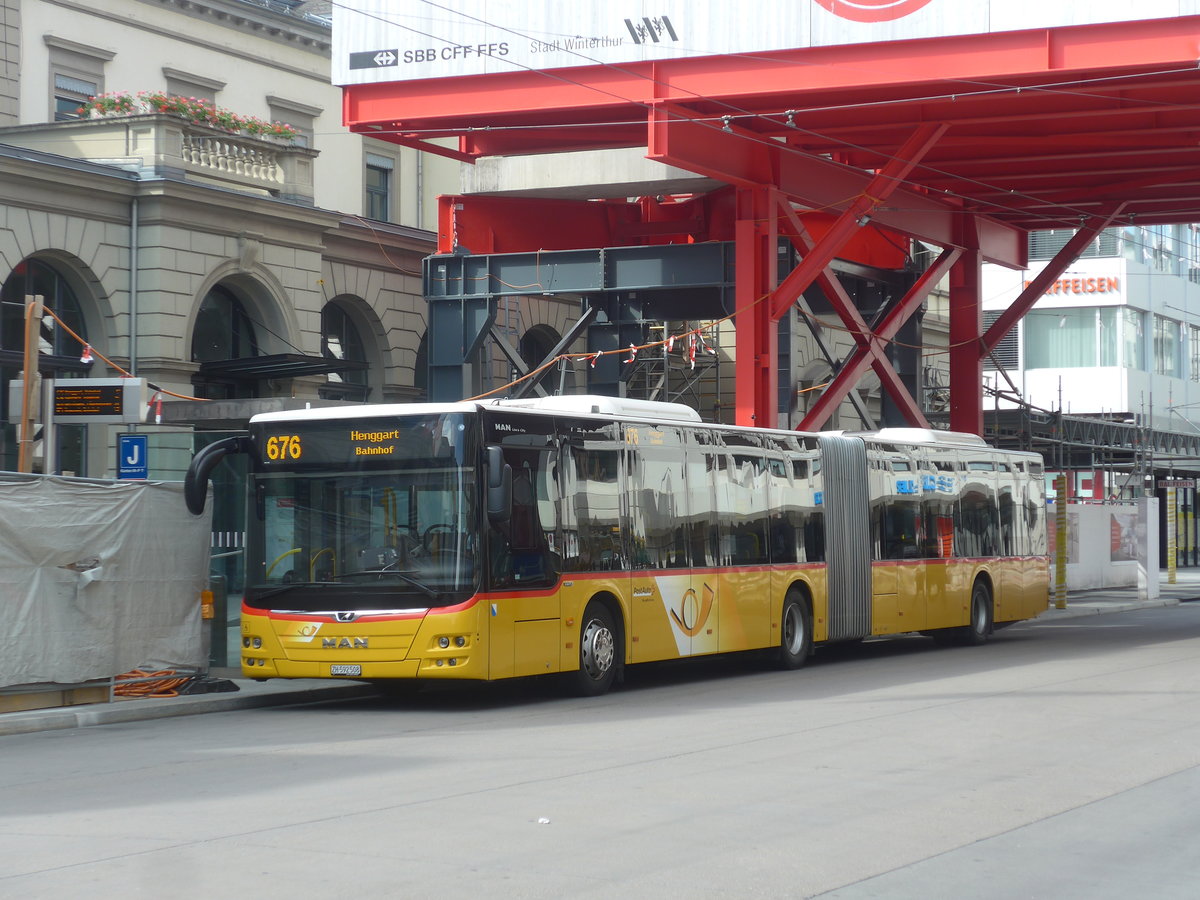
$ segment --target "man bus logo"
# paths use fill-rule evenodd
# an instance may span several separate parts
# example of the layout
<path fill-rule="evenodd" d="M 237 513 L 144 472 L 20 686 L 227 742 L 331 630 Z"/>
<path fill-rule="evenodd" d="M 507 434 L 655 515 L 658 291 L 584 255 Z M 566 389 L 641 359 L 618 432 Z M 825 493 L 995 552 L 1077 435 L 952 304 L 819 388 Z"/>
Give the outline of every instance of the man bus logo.
<path fill-rule="evenodd" d="M 341 637 L 322 638 L 322 649 L 369 649 L 369 638 L 365 637 L 355 637 L 353 638 Z"/>
<path fill-rule="evenodd" d="M 836 15 L 846 19 L 859 22 L 874 23 L 895 20 L 915 12 L 927 5 L 931 0 L 816 0 L 823 8 Z"/>

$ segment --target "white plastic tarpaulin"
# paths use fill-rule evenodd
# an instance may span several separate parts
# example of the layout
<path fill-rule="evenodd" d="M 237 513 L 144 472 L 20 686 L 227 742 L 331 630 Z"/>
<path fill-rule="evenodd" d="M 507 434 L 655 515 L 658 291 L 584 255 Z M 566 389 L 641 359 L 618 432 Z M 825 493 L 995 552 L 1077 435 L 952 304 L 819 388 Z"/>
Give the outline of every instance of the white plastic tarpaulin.
<path fill-rule="evenodd" d="M 113 481 L 4 474 L 0 479 L 0 687 L 51 683 L 74 684 L 127 672 L 137 667 L 205 669 L 207 663 L 203 643 L 200 592 L 207 586 L 211 515 L 193 516 L 186 510 L 181 483 Z"/>

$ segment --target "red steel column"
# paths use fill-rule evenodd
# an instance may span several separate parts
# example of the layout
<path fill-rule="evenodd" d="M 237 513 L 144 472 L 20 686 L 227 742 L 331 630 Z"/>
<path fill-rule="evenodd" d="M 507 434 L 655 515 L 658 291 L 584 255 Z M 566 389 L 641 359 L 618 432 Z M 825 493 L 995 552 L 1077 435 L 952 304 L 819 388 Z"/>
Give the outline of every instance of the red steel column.
<path fill-rule="evenodd" d="M 777 374 L 778 335 L 769 302 L 778 280 L 777 251 L 778 235 L 776 188 L 764 185 L 737 189 L 737 218 L 735 224 L 735 340 L 736 352 L 735 375 L 735 424 L 775 427 L 778 419 Z"/>
<path fill-rule="evenodd" d="M 982 256 L 980 252 L 973 217 L 965 213 L 962 245 L 966 248 L 951 270 L 949 305 L 950 426 L 952 430 L 979 435 L 983 434 L 982 363 L 983 359 L 981 298 L 982 294 Z"/>

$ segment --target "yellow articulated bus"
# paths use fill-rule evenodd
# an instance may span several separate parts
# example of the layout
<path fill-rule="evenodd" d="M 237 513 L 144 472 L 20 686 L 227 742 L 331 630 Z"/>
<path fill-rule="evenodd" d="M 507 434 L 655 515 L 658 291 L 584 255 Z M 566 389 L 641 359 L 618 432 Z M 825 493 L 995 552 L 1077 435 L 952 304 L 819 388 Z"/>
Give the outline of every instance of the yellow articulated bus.
<path fill-rule="evenodd" d="M 742 651 L 767 651 L 785 668 L 801 667 L 817 645 L 911 631 L 968 643 L 984 643 L 995 627 L 1036 616 L 1048 606 L 1044 468 L 1037 454 L 993 450 L 977 436 L 915 429 L 816 434 L 707 424 L 683 405 L 576 395 L 535 400 L 360 406 L 257 415 L 244 436 L 229 437 L 197 453 L 188 472 L 185 495 L 193 513 L 203 511 L 211 468 L 229 453 L 246 453 L 250 459 L 241 665 L 248 678 L 345 678 L 373 680 L 498 679 L 561 672 L 583 694 L 603 694 L 631 663 Z"/>

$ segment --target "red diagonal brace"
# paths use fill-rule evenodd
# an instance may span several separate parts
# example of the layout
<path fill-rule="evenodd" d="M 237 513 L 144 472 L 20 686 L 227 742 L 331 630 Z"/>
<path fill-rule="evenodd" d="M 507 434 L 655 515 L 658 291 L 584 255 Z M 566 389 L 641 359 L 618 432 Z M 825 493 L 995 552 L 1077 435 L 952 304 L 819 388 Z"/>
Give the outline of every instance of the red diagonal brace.
<path fill-rule="evenodd" d="M 788 310 L 802 292 L 813 283 L 819 273 L 832 261 L 847 239 L 861 225 L 860 220 L 892 194 L 946 130 L 946 124 L 927 124 L 919 127 L 868 184 L 866 190 L 855 199 L 792 272 L 784 280 L 775 292 L 771 307 L 772 319 L 776 321 Z"/>
<path fill-rule="evenodd" d="M 1049 285 L 1059 278 L 1062 274 L 1078 257 L 1080 251 L 1118 216 L 1125 207 L 1124 202 L 1087 220 L 1045 266 L 1042 270 L 988 329 L 982 337 L 981 355 L 986 356 L 996 345 L 1034 305 Z"/>
<path fill-rule="evenodd" d="M 962 252 L 950 247 L 938 259 L 916 282 L 901 300 L 887 314 L 873 334 L 834 273 L 826 267 L 816 279 L 858 345 L 849 355 L 836 375 L 801 423 L 801 430 L 817 430 L 823 425 L 869 366 L 880 376 L 881 383 L 912 426 L 925 427 L 929 426 L 919 407 L 899 378 L 884 350 L 885 345 L 920 306 L 933 288 L 947 273 Z M 802 253 L 810 252 L 813 244 L 796 213 L 785 205 L 782 212 L 790 227 L 784 229 Z"/>
<path fill-rule="evenodd" d="M 833 273 L 824 272 L 818 281 L 840 315 L 845 310 L 850 316 L 843 315 L 843 321 L 850 327 L 856 329 L 855 338 L 860 344 L 846 359 L 835 377 L 825 389 L 799 426 L 801 430 L 816 430 L 821 428 L 868 368 L 872 368 L 908 423 L 915 427 L 928 427 L 928 423 L 915 400 L 902 382 L 884 351 L 884 346 L 920 306 L 928 294 L 950 269 L 960 254 L 960 250 L 952 248 L 944 251 L 939 258 L 918 280 L 900 302 L 887 313 L 876 332 L 871 333 L 865 324 L 851 325 L 850 320 L 863 321 Z"/>

